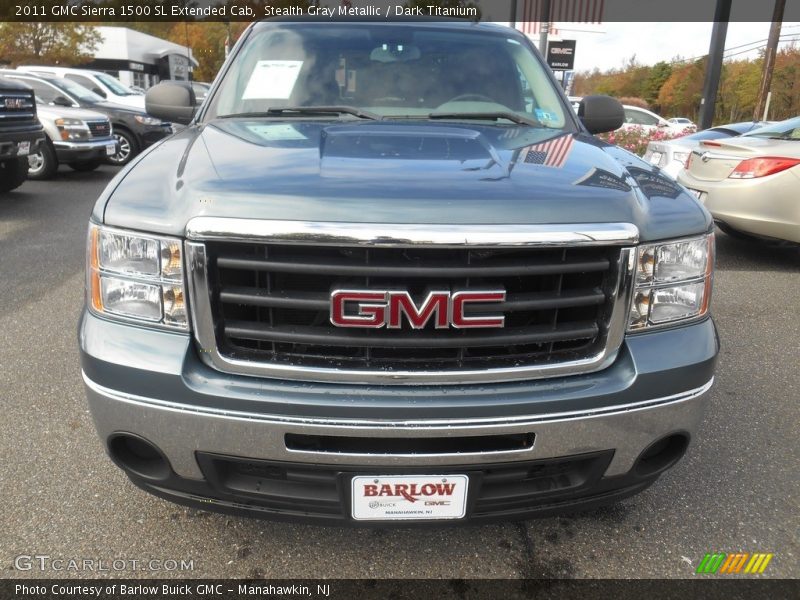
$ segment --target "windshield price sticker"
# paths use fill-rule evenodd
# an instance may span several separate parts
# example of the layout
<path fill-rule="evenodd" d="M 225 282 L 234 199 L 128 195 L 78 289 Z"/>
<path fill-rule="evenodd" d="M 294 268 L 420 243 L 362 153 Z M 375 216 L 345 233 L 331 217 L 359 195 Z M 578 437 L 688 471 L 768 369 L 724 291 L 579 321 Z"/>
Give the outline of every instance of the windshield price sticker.
<path fill-rule="evenodd" d="M 259 60 L 254 68 L 242 97 L 243 100 L 252 99 L 286 99 L 290 98 L 304 61 L 288 60 Z"/>

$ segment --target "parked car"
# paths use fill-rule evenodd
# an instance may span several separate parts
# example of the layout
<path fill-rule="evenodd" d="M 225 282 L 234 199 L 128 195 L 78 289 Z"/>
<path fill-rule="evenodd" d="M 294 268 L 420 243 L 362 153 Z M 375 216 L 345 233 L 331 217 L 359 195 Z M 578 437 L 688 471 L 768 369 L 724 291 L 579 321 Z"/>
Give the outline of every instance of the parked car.
<path fill-rule="evenodd" d="M 686 127 L 679 124 L 673 123 L 649 110 L 634 106 L 624 105 L 625 121 L 620 129 L 627 129 L 635 127 L 639 127 L 648 132 L 654 132 L 658 130 L 663 130 L 675 135 L 681 134 L 686 132 Z"/>
<path fill-rule="evenodd" d="M 713 127 L 696 133 L 665 141 L 657 141 L 649 142 L 643 158 L 649 163 L 660 167 L 663 172 L 674 178 L 685 165 L 692 150 L 697 149 L 702 141 L 720 139 L 738 136 L 768 124 L 770 122 L 742 122 Z"/>
<path fill-rule="evenodd" d="M 112 460 L 140 487 L 167 499 L 210 509 L 324 523 L 380 525 L 412 521 L 515 519 L 596 505 L 640 492 L 681 458 L 696 432 L 713 379 L 718 342 L 709 311 L 713 264 L 713 222 L 706 210 L 682 187 L 639 158 L 590 135 L 618 128 L 624 118 L 620 102 L 605 96 L 584 96 L 577 116 L 541 56 L 524 34 L 508 27 L 470 22 L 280 21 L 256 22 L 243 34 L 210 96 L 199 106 L 188 82 L 159 83 L 146 93 L 148 113 L 187 126 L 132 165 L 102 193 L 92 213 L 87 248 L 87 303 L 78 329 L 82 370 L 95 427 Z"/>
<path fill-rule="evenodd" d="M 49 105 L 83 108 L 105 114 L 112 123 L 113 130 L 112 134 L 118 142 L 118 152 L 107 159 L 112 165 L 125 165 L 142 150 L 172 133 L 171 125 L 147 114 L 143 111 L 133 109 L 106 101 L 95 93 L 70 80 L 52 76 L 36 75 L 19 71 L 3 71 L 2 75 L 25 83 L 34 89 L 36 96 Z"/>
<path fill-rule="evenodd" d="M 697 130 L 697 126 L 691 119 L 683 117 L 674 117 L 666 120 L 672 124 L 683 128 L 689 130 L 693 132 Z"/>
<path fill-rule="evenodd" d="M 49 137 L 38 149 L 28 155 L 28 177 L 32 179 L 50 179 L 55 173 L 60 163 L 66 163 L 75 171 L 90 171 L 97 168 L 107 157 L 115 155 L 118 150 L 118 143 L 112 135 L 112 126 L 107 116 L 101 113 L 78 108 L 49 105 L 39 101 L 38 117 Z"/>
<path fill-rule="evenodd" d="M 22 185 L 27 177 L 27 157 L 32 152 L 36 152 L 45 139 L 44 129 L 37 119 L 37 107 L 34 94 L 30 87 L 20 82 L 0 77 L 0 193 L 8 192 Z"/>
<path fill-rule="evenodd" d="M 108 101 L 142 111 L 145 109 L 143 94 L 130 88 L 111 75 L 100 71 L 86 69 L 51 66 L 19 66 L 16 70 L 35 74 L 65 78 L 74 82 L 92 91 L 99 96 Z"/>
<path fill-rule="evenodd" d="M 700 147 L 692 151 L 686 169 L 679 173 L 678 180 L 695 194 L 711 213 L 721 229 L 732 235 L 760 237 L 800 243 L 800 139 L 800 116 L 785 121 L 766 126 L 739 137 L 701 142 Z"/>

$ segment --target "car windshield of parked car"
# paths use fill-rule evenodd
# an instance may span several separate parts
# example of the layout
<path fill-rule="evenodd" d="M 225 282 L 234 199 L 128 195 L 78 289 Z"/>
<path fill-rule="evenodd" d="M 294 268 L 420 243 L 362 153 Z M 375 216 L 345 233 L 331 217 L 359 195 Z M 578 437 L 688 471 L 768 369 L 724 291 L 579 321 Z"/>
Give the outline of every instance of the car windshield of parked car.
<path fill-rule="evenodd" d="M 544 127 L 562 129 L 573 122 L 566 119 L 563 101 L 544 68 L 524 42 L 514 34 L 488 30 L 448 28 L 425 25 L 367 23 L 349 24 L 270 24 L 256 30 L 225 76 L 205 118 L 268 115 L 274 117 L 288 114 L 291 107 L 346 107 L 353 109 L 336 117 L 353 118 L 367 114 L 384 118 L 427 118 L 432 115 L 458 120 L 486 115 L 489 120 L 502 120 L 502 113 Z"/>
<path fill-rule="evenodd" d="M 757 137 L 792 140 L 800 140 L 800 117 L 796 117 L 775 124 L 760 128 L 746 134 L 745 135 L 749 137 Z"/>
<path fill-rule="evenodd" d="M 678 138 L 679 139 L 684 141 L 691 140 L 698 141 L 720 139 L 738 135 L 735 131 L 723 128 L 717 129 L 710 129 L 699 132 Z"/>
<path fill-rule="evenodd" d="M 80 101 L 91 103 L 95 103 L 103 101 L 103 98 L 90 90 L 79 84 L 69 80 L 60 78 L 53 78 L 46 81 L 66 92 L 74 98 L 76 98 Z"/>
<path fill-rule="evenodd" d="M 96 75 L 96 78 L 99 80 L 116 95 L 122 96 L 140 95 L 124 86 L 123 84 L 113 77 L 102 73 Z"/>

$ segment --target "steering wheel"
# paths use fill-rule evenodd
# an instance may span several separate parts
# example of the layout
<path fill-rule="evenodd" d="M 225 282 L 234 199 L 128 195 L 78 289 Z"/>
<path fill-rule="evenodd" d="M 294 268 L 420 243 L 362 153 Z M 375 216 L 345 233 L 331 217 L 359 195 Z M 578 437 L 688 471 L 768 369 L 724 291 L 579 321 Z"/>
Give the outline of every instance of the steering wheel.
<path fill-rule="evenodd" d="M 492 103 L 496 103 L 496 100 L 485 95 L 476 93 L 465 93 L 452 98 L 442 104 L 448 104 L 453 102 L 466 101 L 484 101 Z"/>

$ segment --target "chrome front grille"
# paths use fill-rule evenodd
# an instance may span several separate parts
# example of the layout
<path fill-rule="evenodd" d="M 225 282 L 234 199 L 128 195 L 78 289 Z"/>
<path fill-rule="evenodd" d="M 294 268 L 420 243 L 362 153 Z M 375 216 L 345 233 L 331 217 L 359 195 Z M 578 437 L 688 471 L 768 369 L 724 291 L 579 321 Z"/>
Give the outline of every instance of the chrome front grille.
<path fill-rule="evenodd" d="M 28 92 L 18 92 L 0 92 L 0 122 L 5 123 L 12 123 L 28 121 L 32 121 L 36 119 L 36 111 L 35 100 L 33 94 Z"/>
<path fill-rule="evenodd" d="M 187 243 L 195 324 L 201 355 L 223 370 L 296 379 L 331 380 L 364 383 L 379 380 L 402 383 L 490 381 L 539 377 L 601 368 L 615 354 L 621 340 L 619 304 L 625 294 L 630 250 L 620 242 L 613 244 L 587 239 L 577 244 L 537 243 L 535 236 L 527 243 L 504 245 L 501 235 L 495 244 L 466 241 L 459 245 L 379 240 L 372 245 L 352 238 L 333 244 L 282 234 L 276 238 L 217 240 Z M 330 322 L 330 296 L 332 289 L 396 289 L 408 291 L 417 302 L 433 287 L 450 291 L 500 289 L 507 293 L 504 303 L 474 306 L 472 315 L 504 313 L 506 326 L 496 329 L 435 329 L 431 321 L 423 329 L 355 329 L 335 327 Z"/>
<path fill-rule="evenodd" d="M 109 137 L 111 134 L 111 127 L 110 122 L 106 120 L 107 121 L 88 121 L 86 122 L 92 136 L 92 137 L 96 138 Z"/>

